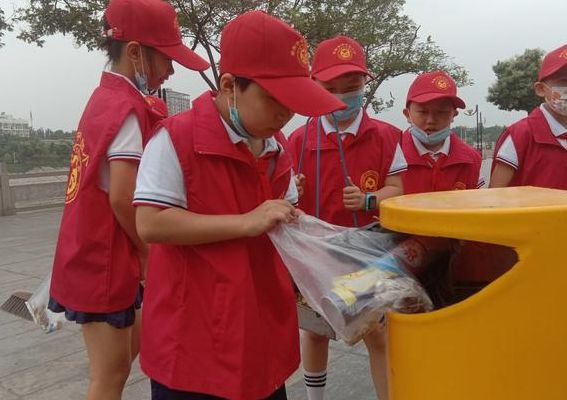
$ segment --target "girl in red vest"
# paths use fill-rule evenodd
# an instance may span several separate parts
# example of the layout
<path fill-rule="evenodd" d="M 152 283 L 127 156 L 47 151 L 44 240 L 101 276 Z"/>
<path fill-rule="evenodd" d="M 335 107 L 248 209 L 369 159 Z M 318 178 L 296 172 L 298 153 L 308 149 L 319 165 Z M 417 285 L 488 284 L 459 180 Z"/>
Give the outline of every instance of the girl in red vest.
<path fill-rule="evenodd" d="M 363 226 L 373 222 L 378 213 L 378 204 L 382 199 L 403 194 L 400 173 L 406 169 L 406 163 L 399 145 L 401 131 L 390 124 L 369 117 L 363 107 L 364 87 L 369 76 L 364 49 L 357 41 L 345 36 L 338 36 L 320 43 L 315 52 L 312 70 L 312 76 L 322 87 L 347 104 L 349 108 L 309 121 L 307 125 L 299 128 L 291 135 L 290 142 L 303 191 L 299 204 L 301 210 L 336 225 L 351 226 Z M 329 339 L 305 330 L 302 334 L 302 348 L 304 376 L 308 400 L 323 400 L 326 383 Z M 364 341 L 369 353 L 370 368 L 377 393 L 381 399 L 386 396 L 385 359 L 383 333 L 376 329 L 365 336 Z"/>
<path fill-rule="evenodd" d="M 136 233 L 132 201 L 138 162 L 153 125 L 164 115 L 155 108 L 155 102 L 144 98 L 148 91 L 157 89 L 173 72 L 172 59 L 191 69 L 204 70 L 209 65 L 182 44 L 175 11 L 168 3 L 160 0 L 111 0 L 104 16 L 104 45 L 109 57 L 110 70 L 103 73 L 99 86 L 91 96 L 80 121 L 74 143 L 65 205 L 54 262 L 51 284 L 49 309 L 56 312 L 65 312 L 66 318 L 81 324 L 90 364 L 89 400 L 119 400 L 130 370 L 130 366 L 138 351 L 139 335 L 140 281 L 144 279 L 147 249 Z"/>
<path fill-rule="evenodd" d="M 220 76 L 218 93 L 205 93 L 195 100 L 191 110 L 165 120 L 146 148 L 141 162 L 134 202 L 137 206 L 137 228 L 142 238 L 151 243 L 143 316 L 141 358 L 142 369 L 151 378 L 152 400 L 223 399 L 237 400 L 286 399 L 284 382 L 299 366 L 298 327 L 294 292 L 287 272 L 265 232 L 280 222 L 293 221 L 296 216 L 297 191 L 292 175 L 291 160 L 280 130 L 296 112 L 314 116 L 327 113 L 345 106 L 310 79 L 307 46 L 303 37 L 283 22 L 258 10 L 240 15 L 223 29 L 220 44 Z"/>

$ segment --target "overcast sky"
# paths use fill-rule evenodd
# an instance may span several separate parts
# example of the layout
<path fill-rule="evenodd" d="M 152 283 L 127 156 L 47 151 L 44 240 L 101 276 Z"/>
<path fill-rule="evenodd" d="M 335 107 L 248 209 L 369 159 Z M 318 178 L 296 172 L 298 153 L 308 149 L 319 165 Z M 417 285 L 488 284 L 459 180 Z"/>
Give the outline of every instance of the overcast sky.
<path fill-rule="evenodd" d="M 404 10 L 421 28 L 421 37 L 431 35 L 435 42 L 459 64 L 465 67 L 476 84 L 460 89 L 460 95 L 471 109 L 477 103 L 488 125 L 499 124 L 510 124 L 526 114 L 517 112 L 505 112 L 486 102 L 487 89 L 495 80 L 491 67 L 498 61 L 523 53 L 526 48 L 541 48 L 548 51 L 567 43 L 567 31 L 565 23 L 567 12 L 567 0 L 479 0 L 475 1 L 455 0 L 408 0 Z M 8 33 L 3 39 L 5 46 L 0 49 L 0 110 L 20 118 L 28 119 L 32 110 L 34 127 L 70 130 L 75 129 L 88 97 L 97 84 L 106 61 L 103 53 L 75 47 L 71 39 L 61 36 L 50 37 L 43 48 L 23 43 L 15 38 L 15 33 Z M 394 108 L 381 114 L 380 118 L 404 128 L 407 124 L 401 112 L 407 91 L 413 77 L 408 75 L 389 80 L 379 88 L 379 94 L 386 97 L 391 93 L 397 100 Z M 178 66 L 175 73 L 164 86 L 196 96 L 207 88 L 199 76 Z M 21 4 L 23 0 L 0 0 L 0 6 L 8 17 L 17 3 Z M 476 118 L 460 115 L 455 121 L 455 125 L 473 126 Z M 295 118 L 286 131 L 299 124 L 304 118 Z"/>

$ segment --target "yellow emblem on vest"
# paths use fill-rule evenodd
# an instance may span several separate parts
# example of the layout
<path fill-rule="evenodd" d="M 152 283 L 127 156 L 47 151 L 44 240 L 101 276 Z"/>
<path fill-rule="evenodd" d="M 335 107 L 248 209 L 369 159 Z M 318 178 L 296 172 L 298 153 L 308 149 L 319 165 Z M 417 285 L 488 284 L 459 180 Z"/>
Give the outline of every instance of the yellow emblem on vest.
<path fill-rule="evenodd" d="M 379 178 L 379 173 L 373 170 L 369 170 L 362 174 L 360 181 L 360 187 L 363 192 L 374 192 L 378 190 Z"/>
<path fill-rule="evenodd" d="M 466 190 L 466 184 L 462 182 L 458 181 L 455 184 L 454 190 Z"/>
<path fill-rule="evenodd" d="M 65 203 L 68 204 L 75 200 L 79 189 L 84 168 L 88 165 L 89 159 L 89 155 L 85 151 L 85 144 L 83 135 L 81 132 L 77 132 L 75 138 L 71 157 L 70 168 Z"/>

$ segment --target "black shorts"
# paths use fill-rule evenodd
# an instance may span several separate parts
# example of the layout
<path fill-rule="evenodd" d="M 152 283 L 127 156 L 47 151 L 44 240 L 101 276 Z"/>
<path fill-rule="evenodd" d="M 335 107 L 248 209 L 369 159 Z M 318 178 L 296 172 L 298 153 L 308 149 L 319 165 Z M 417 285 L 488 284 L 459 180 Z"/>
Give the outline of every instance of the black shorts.
<path fill-rule="evenodd" d="M 211 395 L 188 392 L 171 389 L 161 384 L 154 380 L 151 380 L 151 400 L 228 400 L 226 399 Z M 269 396 L 262 400 L 287 400 L 285 385 L 283 385 Z"/>
<path fill-rule="evenodd" d="M 65 316 L 68 321 L 73 321 L 79 324 L 86 324 L 92 322 L 105 322 L 114 327 L 119 329 L 128 327 L 133 325 L 135 321 L 135 312 L 140 309 L 143 301 L 143 293 L 144 289 L 142 285 L 140 285 L 134 302 L 131 306 L 124 310 L 108 313 L 93 313 L 77 311 L 64 306 L 55 299 L 50 297 L 48 305 L 49 310 L 56 313 L 64 312 Z"/>

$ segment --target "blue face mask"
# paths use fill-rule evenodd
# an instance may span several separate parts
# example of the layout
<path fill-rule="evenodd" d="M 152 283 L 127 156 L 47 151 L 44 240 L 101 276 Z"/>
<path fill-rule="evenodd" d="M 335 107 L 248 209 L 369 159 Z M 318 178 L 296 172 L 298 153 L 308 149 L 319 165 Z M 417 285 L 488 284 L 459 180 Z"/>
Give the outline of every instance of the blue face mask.
<path fill-rule="evenodd" d="M 451 132 L 451 128 L 449 127 L 446 128 L 431 134 L 428 134 L 424 131 L 414 125 L 410 126 L 410 134 L 418 140 L 425 145 L 435 145 L 440 143 L 444 141 L 448 137 Z"/>
<path fill-rule="evenodd" d="M 248 139 L 252 137 L 247 131 L 242 124 L 236 104 L 236 86 L 234 89 L 234 104 L 232 107 L 229 102 L 227 98 L 227 100 L 229 111 L 229 117 L 237 133 L 242 137 Z"/>
<path fill-rule="evenodd" d="M 148 95 L 149 93 L 147 76 L 136 71 L 135 74 L 135 85 L 139 91 L 145 95 Z"/>
<path fill-rule="evenodd" d="M 332 114 L 336 120 L 340 122 L 348 120 L 357 114 L 363 105 L 364 100 L 364 86 L 360 89 L 355 91 L 339 94 L 334 94 L 337 98 L 347 105 L 347 109 L 334 111 Z"/>
<path fill-rule="evenodd" d="M 140 92 L 145 95 L 149 95 L 150 93 L 148 86 L 148 79 L 147 75 L 144 70 L 143 51 L 140 47 L 141 64 L 142 68 L 142 73 L 138 72 L 134 64 L 135 76 L 134 75 L 135 80 L 135 85 Z"/>

